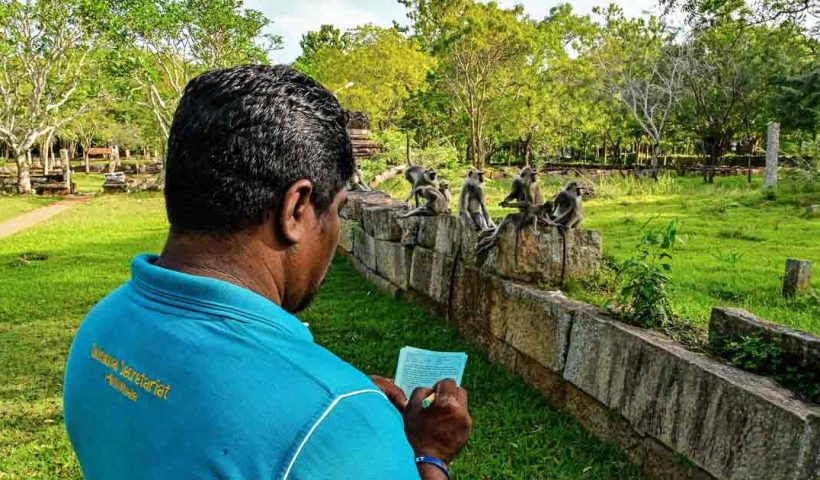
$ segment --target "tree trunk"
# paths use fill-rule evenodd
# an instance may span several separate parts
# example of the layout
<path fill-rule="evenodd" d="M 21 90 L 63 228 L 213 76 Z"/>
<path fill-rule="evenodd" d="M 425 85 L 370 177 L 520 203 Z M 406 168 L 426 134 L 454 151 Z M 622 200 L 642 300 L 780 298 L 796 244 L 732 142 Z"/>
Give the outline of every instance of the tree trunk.
<path fill-rule="evenodd" d="M 44 175 L 48 175 L 50 168 L 49 161 L 48 142 L 48 138 L 43 138 L 40 143 L 39 161 L 42 166 Z"/>
<path fill-rule="evenodd" d="M 658 146 L 659 146 L 658 142 L 653 139 L 650 146 L 651 156 L 651 175 L 654 180 L 658 181 Z"/>
<path fill-rule="evenodd" d="M 13 152 L 16 158 L 18 177 L 17 189 L 19 194 L 26 194 L 30 193 L 32 189 L 30 177 L 30 167 L 26 156 L 15 152 Z"/>
<path fill-rule="evenodd" d="M 90 173 L 90 160 L 88 150 L 88 146 L 83 146 L 83 152 L 84 170 L 86 174 Z"/>

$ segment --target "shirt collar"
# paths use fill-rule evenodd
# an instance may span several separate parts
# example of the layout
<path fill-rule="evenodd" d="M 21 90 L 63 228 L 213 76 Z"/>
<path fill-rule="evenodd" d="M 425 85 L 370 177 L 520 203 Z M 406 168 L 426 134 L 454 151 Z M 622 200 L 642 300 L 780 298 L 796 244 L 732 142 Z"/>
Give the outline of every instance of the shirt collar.
<path fill-rule="evenodd" d="M 141 295 L 152 300 L 182 308 L 234 318 L 239 320 L 260 321 L 268 325 L 308 341 L 313 341 L 313 337 L 305 324 L 270 300 L 246 288 L 216 278 L 187 274 L 155 265 L 158 255 L 144 254 L 135 257 L 132 261 L 132 282 Z"/>

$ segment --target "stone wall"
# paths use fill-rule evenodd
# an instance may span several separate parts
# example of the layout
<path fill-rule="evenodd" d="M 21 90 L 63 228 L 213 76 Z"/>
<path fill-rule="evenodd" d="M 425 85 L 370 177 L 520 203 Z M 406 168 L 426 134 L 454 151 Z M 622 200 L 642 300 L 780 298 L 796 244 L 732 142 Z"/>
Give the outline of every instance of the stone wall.
<path fill-rule="evenodd" d="M 737 308 L 725 308 L 717 307 L 712 310 L 709 328 L 709 343 L 719 351 L 726 340 L 738 340 L 743 337 L 758 335 L 779 347 L 789 365 L 793 365 L 805 371 L 820 372 L 820 337 L 769 322 L 752 314 L 745 310 Z"/>
<path fill-rule="evenodd" d="M 620 445 L 651 479 L 820 479 L 820 408 L 795 399 L 791 393 L 765 378 L 750 374 L 694 353 L 656 333 L 620 323 L 596 307 L 566 298 L 561 292 L 541 290 L 534 285 L 555 285 L 560 272 L 564 238 L 553 228 L 521 235 L 518 263 L 514 257 L 515 238 L 511 231 L 503 236 L 499 248 L 483 259 L 474 255 L 475 234 L 453 217 L 399 219 L 406 205 L 378 192 L 348 193 L 339 248 L 365 277 L 386 293 L 415 301 L 444 319 L 463 336 L 478 343 L 490 357 L 540 390 L 551 403 L 576 417 L 592 434 Z M 579 230 L 566 234 L 568 255 L 567 278 L 579 278 L 595 270 L 601 257 L 601 236 L 595 232 Z"/>

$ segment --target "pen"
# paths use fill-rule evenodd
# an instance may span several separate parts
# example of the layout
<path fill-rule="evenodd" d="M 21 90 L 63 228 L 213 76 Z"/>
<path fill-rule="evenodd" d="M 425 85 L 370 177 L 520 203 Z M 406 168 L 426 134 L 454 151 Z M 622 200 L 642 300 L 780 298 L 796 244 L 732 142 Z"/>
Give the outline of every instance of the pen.
<path fill-rule="evenodd" d="M 422 404 L 422 408 L 425 409 L 429 407 L 435 400 L 436 396 L 435 392 L 434 392 L 430 394 L 430 395 L 423 399 Z"/>

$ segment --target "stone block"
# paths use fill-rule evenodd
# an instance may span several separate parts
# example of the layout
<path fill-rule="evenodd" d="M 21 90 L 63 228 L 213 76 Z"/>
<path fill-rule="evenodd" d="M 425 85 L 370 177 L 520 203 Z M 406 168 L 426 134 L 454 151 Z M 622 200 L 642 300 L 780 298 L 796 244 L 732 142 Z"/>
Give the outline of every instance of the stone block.
<path fill-rule="evenodd" d="M 375 271 L 376 267 L 375 239 L 369 235 L 359 226 L 353 229 L 353 254 L 365 265 L 371 270 Z"/>
<path fill-rule="evenodd" d="M 567 352 L 572 321 L 578 304 L 570 301 L 560 292 L 550 292 L 503 280 L 490 313 L 489 327 L 492 334 L 502 339 L 517 350 L 554 372 L 562 372 Z"/>
<path fill-rule="evenodd" d="M 600 265 L 603 252 L 602 237 L 598 232 L 576 229 L 568 230 L 564 237 L 557 227 L 539 227 L 537 231 L 528 228 L 520 232 L 517 246 L 515 230 L 511 225 L 503 230 L 498 244 L 487 257 L 486 266 L 489 270 L 503 277 L 528 282 L 539 282 L 549 285 L 559 285 L 563 260 L 564 238 L 567 243 L 567 260 L 565 280 L 575 279 L 590 275 L 597 271 Z M 516 249 L 519 253 L 516 258 Z"/>
<path fill-rule="evenodd" d="M 422 247 L 414 247 L 412 257 L 412 262 L 409 285 L 412 289 L 446 308 L 449 302 L 451 280 L 454 275 L 453 264 L 453 259 Z"/>
<path fill-rule="evenodd" d="M 370 191 L 366 192 L 360 191 L 348 191 L 346 194 L 346 202 L 340 212 L 342 218 L 353 220 L 359 220 L 361 216 L 361 209 L 367 206 L 389 205 L 397 202 L 387 194 L 377 191 Z"/>
<path fill-rule="evenodd" d="M 412 249 L 401 245 L 400 243 L 375 239 L 376 272 L 403 290 L 407 290 L 409 283 L 410 264 L 412 256 Z"/>
<path fill-rule="evenodd" d="M 777 345 L 781 350 L 787 362 L 792 365 L 796 365 L 807 370 L 820 371 L 820 337 L 819 337 L 764 320 L 743 309 L 715 307 L 712 311 L 709 327 L 709 340 L 711 345 L 719 351 L 726 339 L 738 339 L 745 336 L 758 335 Z"/>
<path fill-rule="evenodd" d="M 339 234 L 338 247 L 345 252 L 349 253 L 353 251 L 353 245 L 354 231 L 356 228 L 360 228 L 356 221 L 342 219 L 340 223 L 340 229 Z"/>
<path fill-rule="evenodd" d="M 467 266 L 463 263 L 458 262 L 453 283 L 453 289 L 449 311 L 449 322 L 454 325 L 471 325 L 489 334 L 490 330 L 490 312 L 494 307 L 500 287 L 500 280 L 475 268 Z"/>
<path fill-rule="evenodd" d="M 451 257 L 456 257 L 460 246 L 460 223 L 457 218 L 450 215 L 440 215 L 428 217 L 411 217 L 402 221 L 402 243 L 421 246 Z"/>
<path fill-rule="evenodd" d="M 436 252 L 452 257 L 456 256 L 460 247 L 461 222 L 456 217 L 449 215 L 443 215 L 436 217 L 436 230 L 434 248 Z"/>
<path fill-rule="evenodd" d="M 399 224 L 398 215 L 407 210 L 407 205 L 400 202 L 394 204 L 371 206 L 366 206 L 361 209 L 361 221 L 365 232 L 372 236 L 377 240 L 400 241 L 402 234 L 402 230 Z"/>
<path fill-rule="evenodd" d="M 419 217 L 419 223 L 417 239 L 418 245 L 430 249 L 434 249 L 436 244 L 436 238 L 439 228 L 440 219 L 444 216 L 436 216 L 432 217 Z"/>
<path fill-rule="evenodd" d="M 475 249 L 479 233 L 473 230 L 467 225 L 465 221 L 459 218 L 457 220 L 459 224 L 459 239 L 461 252 L 460 257 L 462 262 L 466 265 L 473 267 L 482 267 L 484 258 L 480 259 L 475 255 Z"/>
<path fill-rule="evenodd" d="M 589 310 L 576 313 L 572 328 L 564 378 L 627 420 L 638 433 L 652 437 L 688 458 L 715 477 L 723 479 L 805 479 L 808 471 L 817 464 L 817 421 L 820 409 L 797 400 L 788 392 L 767 379 L 741 371 L 692 352 L 656 333 L 609 320 L 602 312 Z"/>
<path fill-rule="evenodd" d="M 792 259 L 787 258 L 782 290 L 785 297 L 793 297 L 796 293 L 807 290 L 810 286 L 810 281 L 812 262 L 808 260 Z"/>
<path fill-rule="evenodd" d="M 347 258 L 353 266 L 365 279 L 376 287 L 382 293 L 391 297 L 397 297 L 400 291 L 400 288 L 377 274 L 377 273 L 370 269 L 360 261 L 354 255 L 347 255 Z"/>
<path fill-rule="evenodd" d="M 410 217 L 408 218 L 399 218 L 397 221 L 401 230 L 401 234 L 400 243 L 405 246 L 415 246 L 419 245 L 418 238 L 419 228 L 421 221 L 421 217 Z"/>
<path fill-rule="evenodd" d="M 539 390 L 553 407 L 560 408 L 564 406 L 566 399 L 566 386 L 569 384 L 561 377 L 560 373 L 554 372 L 537 361 L 522 353 L 516 352 L 514 367 L 514 372 L 518 375 L 529 385 Z"/>

